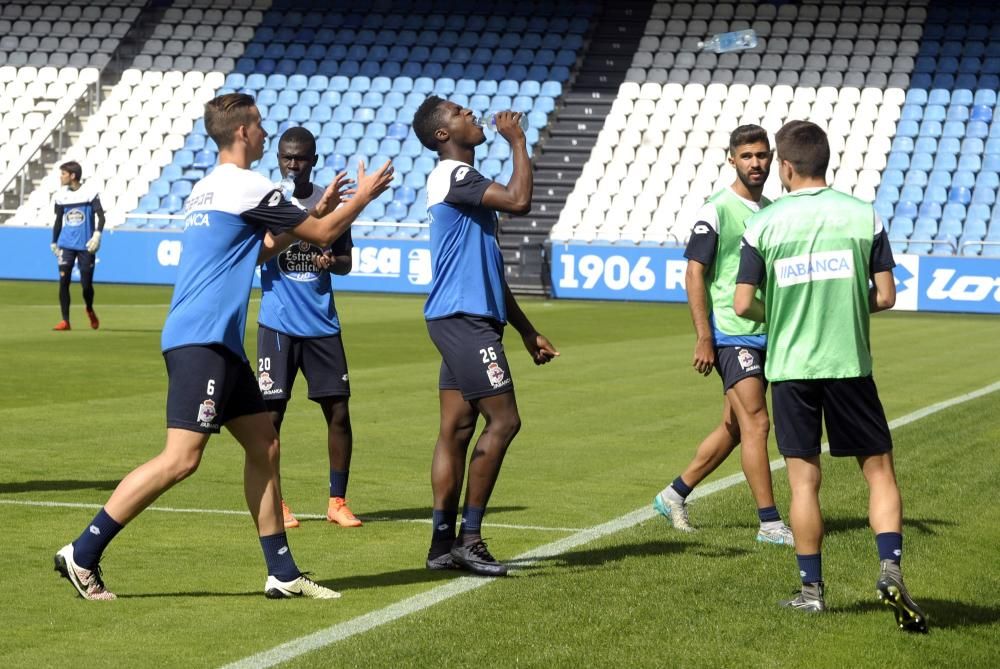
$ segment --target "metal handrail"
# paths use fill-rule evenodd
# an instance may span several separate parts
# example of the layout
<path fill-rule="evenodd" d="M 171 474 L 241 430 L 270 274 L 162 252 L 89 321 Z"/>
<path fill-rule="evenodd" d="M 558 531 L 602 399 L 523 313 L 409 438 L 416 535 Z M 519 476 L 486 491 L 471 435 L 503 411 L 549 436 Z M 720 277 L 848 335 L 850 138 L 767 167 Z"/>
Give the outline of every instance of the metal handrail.
<path fill-rule="evenodd" d="M 934 245 L 945 245 L 950 247 L 953 255 L 957 254 L 958 249 L 955 242 L 951 240 L 918 239 L 911 238 L 907 240 L 895 240 L 890 239 L 890 243 L 894 242 L 898 243 L 904 241 L 908 244 L 917 243 L 924 243 Z"/>
<path fill-rule="evenodd" d="M 995 241 L 981 240 L 979 241 L 968 241 L 964 242 L 959 245 L 959 252 L 963 251 L 965 247 L 970 246 L 1000 246 L 1000 241 Z"/>

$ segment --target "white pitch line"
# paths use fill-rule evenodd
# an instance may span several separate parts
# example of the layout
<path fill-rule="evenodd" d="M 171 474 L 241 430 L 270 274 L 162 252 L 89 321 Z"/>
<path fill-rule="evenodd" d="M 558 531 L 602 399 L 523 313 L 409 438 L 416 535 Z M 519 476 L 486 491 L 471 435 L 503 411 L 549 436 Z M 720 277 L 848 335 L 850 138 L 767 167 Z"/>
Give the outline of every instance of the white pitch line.
<path fill-rule="evenodd" d="M 295 639 L 270 649 L 226 665 L 221 669 L 258 669 L 274 666 L 415 613 L 458 595 L 487 585 L 496 579 L 477 577 L 462 577 L 372 612 Z M 649 505 L 602 524 L 582 530 L 570 536 L 525 552 L 510 561 L 519 567 L 533 564 L 543 559 L 556 556 L 600 538 L 622 531 L 654 517 L 656 513 Z M 1000 381 L 985 387 L 920 409 L 890 422 L 890 429 L 898 428 L 945 409 L 1000 390 Z M 688 498 L 692 500 L 710 495 L 738 484 L 745 480 L 743 474 L 735 474 L 697 487 Z M 784 468 L 783 459 L 770 462 L 772 470 Z"/>
<path fill-rule="evenodd" d="M 73 508 L 98 509 L 103 508 L 102 504 L 10 499 L 0 498 L 0 504 L 42 507 Z M 239 510 L 184 508 L 163 507 L 151 506 L 144 511 L 179 513 L 247 516 L 249 511 Z M 567 533 L 578 532 L 582 529 L 577 527 L 560 527 L 491 523 L 485 522 L 484 527 L 532 531 Z M 399 518 L 358 516 L 364 522 L 389 522 L 431 524 L 432 519 Z M 326 514 L 306 514 L 296 513 L 297 518 L 308 519 L 326 519 Z"/>

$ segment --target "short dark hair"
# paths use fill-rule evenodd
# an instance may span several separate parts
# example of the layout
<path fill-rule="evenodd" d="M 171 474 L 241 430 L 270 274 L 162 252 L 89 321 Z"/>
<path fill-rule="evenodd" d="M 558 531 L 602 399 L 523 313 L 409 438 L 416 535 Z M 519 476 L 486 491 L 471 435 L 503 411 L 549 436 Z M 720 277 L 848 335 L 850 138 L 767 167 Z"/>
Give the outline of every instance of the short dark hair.
<path fill-rule="evenodd" d="M 228 148 L 233 144 L 235 131 L 242 125 L 247 125 L 252 121 L 251 111 L 255 106 L 255 101 L 252 96 L 242 93 L 230 93 L 212 99 L 205 104 L 205 124 L 207 133 L 215 142 L 220 149 Z"/>
<path fill-rule="evenodd" d="M 63 163 L 59 167 L 59 169 L 73 175 L 76 181 L 80 181 L 82 178 L 82 166 L 76 161 L 68 161 Z"/>
<path fill-rule="evenodd" d="M 753 124 L 742 125 L 733 130 L 729 139 L 729 151 L 730 155 L 734 155 L 737 147 L 748 144 L 762 142 L 770 148 L 769 138 L 767 132 L 763 127 Z"/>
<path fill-rule="evenodd" d="M 803 177 L 825 177 L 830 159 L 830 147 L 826 133 L 817 125 L 809 121 L 794 120 L 785 124 L 776 134 L 776 142 L 779 159 L 791 163 L 797 174 Z"/>
<path fill-rule="evenodd" d="M 316 151 L 316 141 L 315 137 L 311 131 L 304 127 L 298 126 L 290 127 L 284 131 L 279 140 L 279 145 L 283 143 L 296 143 L 311 147 L 311 151 L 314 155 Z"/>
<path fill-rule="evenodd" d="M 430 150 L 437 151 L 439 147 L 439 143 L 434 136 L 435 131 L 445 125 L 440 105 L 446 101 L 440 97 L 432 95 L 428 97 L 423 101 L 414 114 L 412 125 L 414 131 L 421 144 Z"/>

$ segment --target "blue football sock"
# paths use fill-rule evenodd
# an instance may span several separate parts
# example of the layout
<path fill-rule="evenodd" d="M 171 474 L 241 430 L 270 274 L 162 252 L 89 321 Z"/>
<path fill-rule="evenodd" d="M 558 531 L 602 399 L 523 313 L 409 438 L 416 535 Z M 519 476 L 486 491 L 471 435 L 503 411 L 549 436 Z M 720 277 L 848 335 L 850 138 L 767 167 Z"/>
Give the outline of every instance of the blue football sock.
<path fill-rule="evenodd" d="M 771 506 L 757 509 L 758 515 L 760 523 L 771 522 L 781 522 L 781 517 L 775 506 Z"/>
<path fill-rule="evenodd" d="M 469 542 L 480 539 L 481 533 L 481 523 L 486 509 L 479 507 L 473 507 L 468 505 L 463 508 L 462 517 L 462 523 L 459 534 L 462 539 Z"/>
<path fill-rule="evenodd" d="M 434 509 L 432 515 L 432 523 L 433 527 L 432 540 L 432 545 L 439 546 L 446 546 L 450 547 L 454 541 L 456 533 L 455 530 L 457 518 L 457 511 L 447 511 Z"/>
<path fill-rule="evenodd" d="M 330 497 L 336 497 L 345 498 L 348 483 L 349 471 L 338 471 L 331 469 L 329 473 L 330 479 Z"/>
<path fill-rule="evenodd" d="M 102 508 L 93 519 L 91 523 L 73 543 L 73 558 L 76 564 L 91 571 L 98 564 L 105 549 L 112 540 L 123 527 L 116 521 Z"/>
<path fill-rule="evenodd" d="M 280 580 L 287 582 L 298 578 L 301 574 L 292 556 L 287 540 L 285 531 L 278 534 L 259 537 L 267 566 L 268 574 L 274 576 Z"/>
<path fill-rule="evenodd" d="M 889 532 L 881 533 L 875 535 L 880 560 L 891 560 L 897 564 L 901 563 L 902 545 L 903 538 L 901 533 Z"/>
<path fill-rule="evenodd" d="M 797 554 L 796 557 L 800 573 L 801 580 L 803 584 L 808 584 L 822 581 L 822 557 L 820 552 L 815 554 L 803 555 Z"/>
<path fill-rule="evenodd" d="M 684 499 L 689 496 L 693 489 L 693 487 L 689 486 L 683 481 L 682 477 L 678 476 L 672 483 L 671 485 L 678 494 Z"/>

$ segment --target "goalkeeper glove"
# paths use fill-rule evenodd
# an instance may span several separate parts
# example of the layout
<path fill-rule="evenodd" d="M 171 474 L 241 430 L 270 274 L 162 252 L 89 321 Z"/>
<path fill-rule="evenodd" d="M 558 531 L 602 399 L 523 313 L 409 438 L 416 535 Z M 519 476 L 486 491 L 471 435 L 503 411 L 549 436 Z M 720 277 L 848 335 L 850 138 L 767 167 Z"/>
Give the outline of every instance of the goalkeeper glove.
<path fill-rule="evenodd" d="M 101 236 L 101 231 L 95 231 L 90 239 L 86 244 L 86 248 L 88 252 L 93 253 L 97 252 L 100 246 Z"/>
<path fill-rule="evenodd" d="M 53 254 L 57 257 L 59 257 L 59 252 L 58 245 L 55 243 L 50 243 L 50 248 Z"/>

